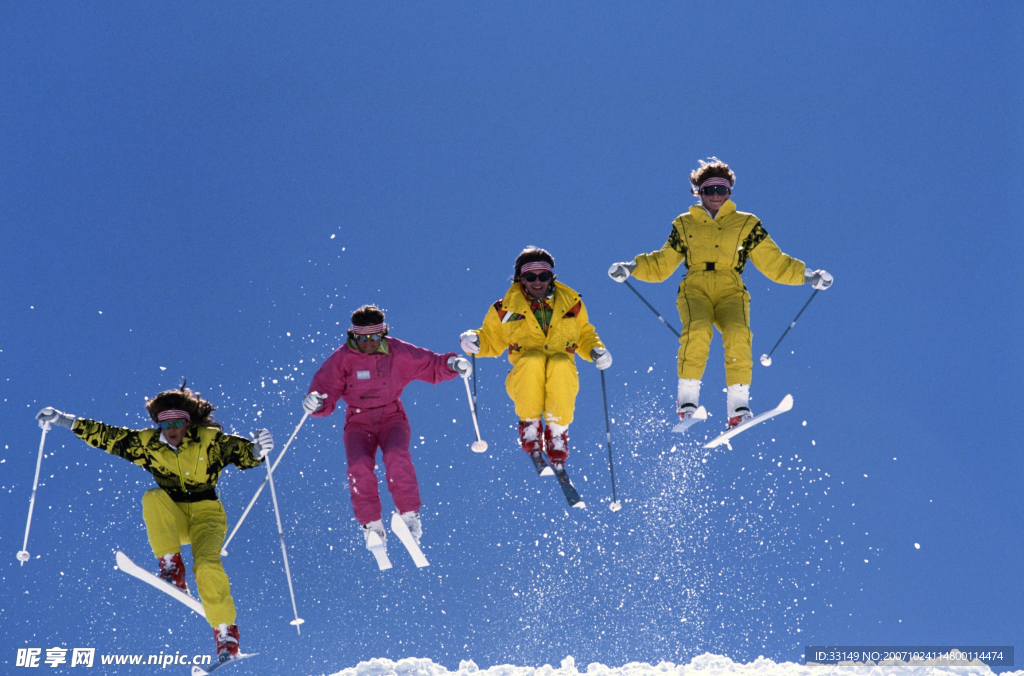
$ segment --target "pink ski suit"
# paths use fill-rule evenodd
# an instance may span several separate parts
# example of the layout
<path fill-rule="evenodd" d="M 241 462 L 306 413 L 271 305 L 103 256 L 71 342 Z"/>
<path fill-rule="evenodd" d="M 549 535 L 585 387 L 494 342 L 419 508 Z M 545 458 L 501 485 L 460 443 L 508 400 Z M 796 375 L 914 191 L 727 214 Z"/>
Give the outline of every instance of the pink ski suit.
<path fill-rule="evenodd" d="M 458 374 L 447 366 L 447 360 L 456 353 L 438 354 L 388 336 L 382 340 L 381 349 L 371 354 L 364 354 L 346 343 L 327 359 L 314 376 L 309 391 L 327 395 L 322 408 L 311 415 L 323 418 L 333 413 L 340 398 L 347 404 L 343 439 L 347 458 L 350 493 L 356 519 L 363 525 L 382 518 L 382 510 L 374 468 L 377 448 L 382 450 L 388 488 L 399 512 L 419 511 L 421 505 L 418 484 L 409 449 L 411 429 L 400 397 L 405 386 L 415 379 L 434 384 L 455 378 Z"/>

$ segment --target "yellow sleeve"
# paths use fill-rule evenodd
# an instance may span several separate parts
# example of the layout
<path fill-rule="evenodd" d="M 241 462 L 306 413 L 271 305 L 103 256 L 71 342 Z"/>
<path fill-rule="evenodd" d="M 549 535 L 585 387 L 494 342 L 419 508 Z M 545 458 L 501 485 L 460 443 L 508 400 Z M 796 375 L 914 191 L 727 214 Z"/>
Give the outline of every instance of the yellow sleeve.
<path fill-rule="evenodd" d="M 501 355 L 508 346 L 504 333 L 504 327 L 498 315 L 497 309 L 492 305 L 486 314 L 483 326 L 476 331 L 480 342 L 480 351 L 477 356 L 484 357 L 496 357 Z"/>
<path fill-rule="evenodd" d="M 749 258 L 760 272 L 773 281 L 784 284 L 793 285 L 801 285 L 805 283 L 804 274 L 806 266 L 803 262 L 784 254 L 759 223 L 752 232 L 752 236 L 759 229 L 763 236 L 749 250 Z"/>
<path fill-rule="evenodd" d="M 631 274 L 638 279 L 647 282 L 661 282 L 668 278 L 686 258 L 686 247 L 680 234 L 677 225 L 673 223 L 672 230 L 666 242 L 659 251 L 650 253 L 637 255 L 635 259 L 637 265 Z"/>
<path fill-rule="evenodd" d="M 128 429 L 111 426 L 100 422 L 87 419 L 80 418 L 75 421 L 72 431 L 81 439 L 92 446 L 103 450 L 110 454 L 148 468 L 149 461 L 145 449 L 145 443 L 140 436 L 140 432 Z"/>
<path fill-rule="evenodd" d="M 598 335 L 594 326 L 589 322 L 588 315 L 585 305 L 580 301 L 580 310 L 576 320 L 578 324 L 579 336 L 579 349 L 577 353 L 581 358 L 588 361 L 592 361 L 591 352 L 595 347 L 605 347 Z"/>
<path fill-rule="evenodd" d="M 208 457 L 210 465 L 222 468 L 232 463 L 241 470 L 257 467 L 263 463 L 265 458 L 257 460 L 252 456 L 253 442 L 245 438 L 223 433 L 218 431 L 208 450 Z"/>

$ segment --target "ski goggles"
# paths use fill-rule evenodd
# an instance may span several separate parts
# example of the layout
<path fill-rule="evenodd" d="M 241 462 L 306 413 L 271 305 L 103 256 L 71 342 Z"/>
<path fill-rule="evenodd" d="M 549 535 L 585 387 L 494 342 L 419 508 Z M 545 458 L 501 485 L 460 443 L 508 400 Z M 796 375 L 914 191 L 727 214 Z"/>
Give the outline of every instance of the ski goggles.
<path fill-rule="evenodd" d="M 530 283 L 538 281 L 546 282 L 553 278 L 553 273 L 546 271 L 538 273 L 530 272 L 522 274 L 522 279 Z"/>
<path fill-rule="evenodd" d="M 731 190 L 729 187 L 718 185 L 706 185 L 700 189 L 700 194 L 709 196 L 712 195 L 726 196 L 731 194 Z"/>
<path fill-rule="evenodd" d="M 159 427 L 165 430 L 174 428 L 175 429 L 180 428 L 188 422 L 184 419 L 177 419 L 173 420 L 168 420 L 159 422 Z"/>
<path fill-rule="evenodd" d="M 383 333 L 376 333 L 372 334 L 359 334 L 354 336 L 356 341 L 361 342 L 359 343 L 370 341 L 380 341 L 383 337 Z"/>

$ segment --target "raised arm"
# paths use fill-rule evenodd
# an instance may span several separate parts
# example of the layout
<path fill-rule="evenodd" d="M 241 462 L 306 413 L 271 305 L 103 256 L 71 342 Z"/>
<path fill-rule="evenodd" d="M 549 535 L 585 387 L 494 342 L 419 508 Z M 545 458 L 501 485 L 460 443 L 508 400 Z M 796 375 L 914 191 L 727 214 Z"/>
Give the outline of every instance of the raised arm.
<path fill-rule="evenodd" d="M 635 256 L 635 267 L 632 271 L 632 275 L 641 281 L 650 282 L 660 282 L 670 277 L 680 264 L 685 261 L 687 249 L 679 230 L 679 226 L 673 223 L 672 229 L 666 242 L 659 251 Z"/>
<path fill-rule="evenodd" d="M 124 428 L 111 426 L 100 422 L 82 418 L 78 418 L 75 422 L 72 431 L 85 442 L 97 448 L 146 468 L 150 465 L 145 449 L 148 440 L 142 438 L 142 432 Z"/>
<path fill-rule="evenodd" d="M 392 339 L 390 346 L 394 353 L 395 360 L 394 367 L 403 382 L 403 386 L 414 379 L 434 384 L 450 380 L 459 374 L 447 365 L 449 358 L 458 356 L 453 352 L 439 354 L 427 349 Z"/>
<path fill-rule="evenodd" d="M 219 470 L 231 463 L 240 469 L 250 469 L 258 466 L 264 462 L 264 457 L 256 458 L 253 453 L 254 447 L 253 442 L 245 438 L 220 432 L 214 436 L 208 451 L 210 467 Z"/>
<path fill-rule="evenodd" d="M 804 263 L 783 253 L 759 222 L 744 240 L 741 246 L 741 257 L 748 257 L 759 271 L 774 282 L 792 285 L 801 285 L 805 283 L 805 271 L 806 267 Z"/>
<path fill-rule="evenodd" d="M 315 374 L 310 386 L 308 392 L 316 392 L 324 396 L 323 405 L 317 410 L 310 414 L 314 417 L 325 417 L 334 412 L 338 401 L 346 391 L 346 383 L 344 377 L 344 354 L 341 348 L 333 353 L 321 366 Z"/>

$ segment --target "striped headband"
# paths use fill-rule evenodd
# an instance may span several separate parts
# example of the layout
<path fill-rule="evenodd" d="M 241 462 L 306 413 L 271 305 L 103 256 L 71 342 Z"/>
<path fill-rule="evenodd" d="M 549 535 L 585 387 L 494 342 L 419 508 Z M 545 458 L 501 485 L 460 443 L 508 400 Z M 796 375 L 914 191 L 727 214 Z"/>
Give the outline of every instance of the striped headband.
<path fill-rule="evenodd" d="M 384 332 L 386 326 L 385 322 L 373 325 L 365 326 L 352 326 L 351 330 L 354 334 L 361 335 L 370 335 Z"/>
<path fill-rule="evenodd" d="M 521 268 L 520 274 L 531 272 L 545 271 L 550 272 L 552 271 L 552 266 L 548 263 L 544 261 L 537 261 L 524 264 Z"/>
<path fill-rule="evenodd" d="M 723 186 L 729 188 L 731 191 L 732 185 L 728 179 L 719 177 L 712 177 L 701 183 L 698 189 L 699 194 L 705 186 Z"/>
<path fill-rule="evenodd" d="M 190 423 L 191 419 L 189 413 L 183 410 L 169 409 L 159 413 L 157 417 L 159 422 L 171 420 L 184 419 Z"/>

